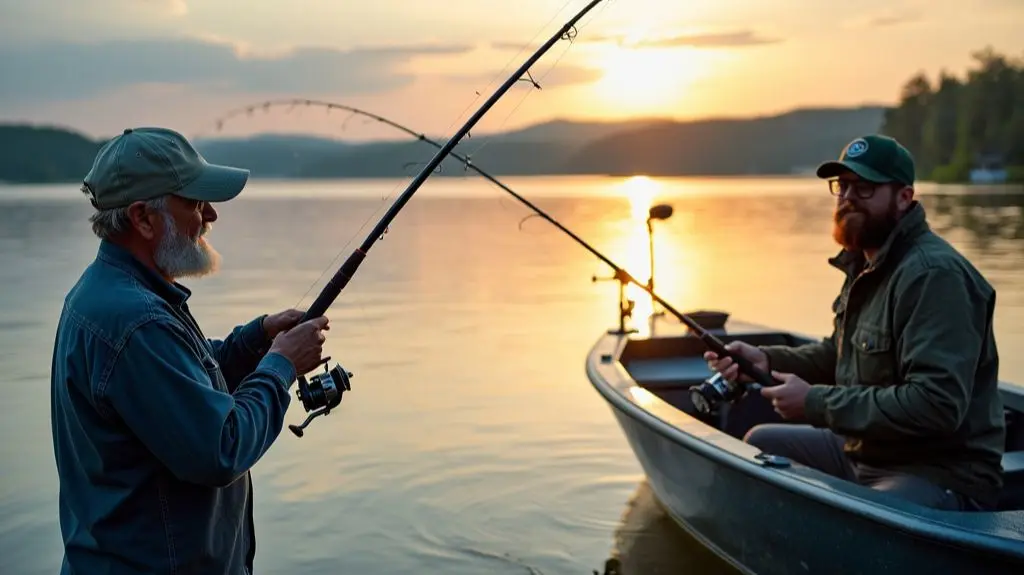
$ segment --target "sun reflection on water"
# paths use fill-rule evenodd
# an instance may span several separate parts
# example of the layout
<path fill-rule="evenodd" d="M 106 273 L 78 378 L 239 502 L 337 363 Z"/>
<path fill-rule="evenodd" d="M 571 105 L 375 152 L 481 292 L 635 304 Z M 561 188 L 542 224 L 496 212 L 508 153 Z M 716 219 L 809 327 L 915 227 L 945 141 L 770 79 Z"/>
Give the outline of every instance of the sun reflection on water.
<path fill-rule="evenodd" d="M 661 189 L 661 184 L 647 176 L 640 175 L 625 179 L 622 184 L 622 191 L 630 202 L 632 219 L 640 224 L 638 229 L 642 232 L 646 231 L 645 224 L 649 210 Z"/>
<path fill-rule="evenodd" d="M 626 261 L 622 266 L 640 281 L 650 281 L 651 267 L 647 220 L 651 206 L 661 190 L 661 184 L 655 180 L 643 175 L 628 178 L 622 182 L 622 192 L 630 202 L 631 214 L 626 241 Z M 654 312 L 654 301 L 646 291 L 638 286 L 631 284 L 626 287 L 626 297 L 635 302 L 633 310 L 633 326 L 641 336 L 649 335 L 650 325 L 649 321 Z"/>

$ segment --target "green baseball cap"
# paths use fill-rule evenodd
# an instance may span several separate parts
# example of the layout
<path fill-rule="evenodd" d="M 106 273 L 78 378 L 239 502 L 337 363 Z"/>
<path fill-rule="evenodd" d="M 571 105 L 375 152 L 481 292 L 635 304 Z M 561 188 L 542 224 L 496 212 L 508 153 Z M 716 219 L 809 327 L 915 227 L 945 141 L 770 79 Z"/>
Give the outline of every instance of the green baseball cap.
<path fill-rule="evenodd" d="M 101 209 L 124 207 L 136 201 L 144 201 L 168 194 L 199 201 L 220 202 L 230 200 L 239 194 L 247 183 L 250 170 L 208 163 L 184 136 L 170 129 L 153 127 L 143 127 L 126 130 L 103 145 L 97 154 L 91 169 L 83 181 L 94 207 Z"/>
<path fill-rule="evenodd" d="M 915 165 L 911 153 L 894 138 L 876 134 L 857 138 L 845 146 L 838 161 L 828 161 L 819 166 L 816 173 L 819 178 L 832 178 L 848 170 L 853 172 L 863 179 L 871 182 L 880 183 L 895 181 L 908 186 L 913 185 L 915 178 Z"/>

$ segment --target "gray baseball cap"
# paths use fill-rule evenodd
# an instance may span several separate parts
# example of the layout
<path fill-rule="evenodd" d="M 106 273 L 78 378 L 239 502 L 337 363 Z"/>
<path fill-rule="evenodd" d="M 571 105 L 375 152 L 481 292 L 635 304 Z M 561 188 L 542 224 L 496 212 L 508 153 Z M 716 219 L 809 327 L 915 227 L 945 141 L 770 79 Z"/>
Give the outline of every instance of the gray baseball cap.
<path fill-rule="evenodd" d="M 236 197 L 246 185 L 250 171 L 245 169 L 208 163 L 184 136 L 170 129 L 154 127 L 142 127 L 126 130 L 103 145 L 97 154 L 91 169 L 83 182 L 94 206 L 98 209 L 125 207 L 136 201 L 143 201 L 170 194 L 198 201 L 223 202 Z"/>

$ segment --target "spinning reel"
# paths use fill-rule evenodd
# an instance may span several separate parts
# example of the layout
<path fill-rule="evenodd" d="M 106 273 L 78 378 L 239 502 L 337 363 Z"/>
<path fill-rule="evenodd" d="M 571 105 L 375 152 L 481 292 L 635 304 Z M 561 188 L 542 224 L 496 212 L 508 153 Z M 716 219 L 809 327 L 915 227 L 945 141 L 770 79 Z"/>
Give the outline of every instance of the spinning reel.
<path fill-rule="evenodd" d="M 289 429 L 298 437 L 302 437 L 305 429 L 316 416 L 327 415 L 330 411 L 341 403 L 343 392 L 351 390 L 350 379 L 354 375 L 337 364 L 331 370 L 326 369 L 329 357 L 324 360 L 324 373 L 318 373 L 311 376 L 309 382 L 302 374 L 297 377 L 298 387 L 295 394 L 301 402 L 306 412 L 311 412 L 300 426 L 289 425 Z"/>
<path fill-rule="evenodd" d="M 731 382 L 719 373 L 716 373 L 704 380 L 701 384 L 690 388 L 689 395 L 691 402 L 700 414 L 707 415 L 724 403 L 733 403 L 749 391 L 757 391 L 762 387 L 759 383 L 753 382 L 747 383 Z"/>

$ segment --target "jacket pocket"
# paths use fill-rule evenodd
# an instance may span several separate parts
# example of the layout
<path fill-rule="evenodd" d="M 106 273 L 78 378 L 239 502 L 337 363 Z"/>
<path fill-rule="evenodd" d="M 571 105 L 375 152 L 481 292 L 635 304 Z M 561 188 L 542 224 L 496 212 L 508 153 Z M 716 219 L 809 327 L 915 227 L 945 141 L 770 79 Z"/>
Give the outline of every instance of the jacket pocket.
<path fill-rule="evenodd" d="M 894 384 L 894 359 L 892 355 L 892 338 L 889 331 L 876 326 L 868 324 L 858 326 L 852 335 L 851 340 L 854 354 L 855 374 L 855 382 L 862 384 L 887 386 Z"/>

